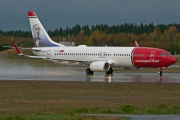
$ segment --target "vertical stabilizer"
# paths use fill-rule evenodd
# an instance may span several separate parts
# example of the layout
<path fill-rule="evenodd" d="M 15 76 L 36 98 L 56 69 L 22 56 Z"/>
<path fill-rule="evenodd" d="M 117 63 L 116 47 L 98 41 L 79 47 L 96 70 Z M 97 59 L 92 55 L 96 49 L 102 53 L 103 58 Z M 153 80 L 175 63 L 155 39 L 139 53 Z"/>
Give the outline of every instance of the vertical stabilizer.
<path fill-rule="evenodd" d="M 28 13 L 30 24 L 32 35 L 32 36 L 34 40 L 34 46 L 37 47 L 50 47 L 65 46 L 60 44 L 59 44 L 51 40 L 51 39 L 44 28 L 36 15 L 34 11 L 28 11 Z"/>

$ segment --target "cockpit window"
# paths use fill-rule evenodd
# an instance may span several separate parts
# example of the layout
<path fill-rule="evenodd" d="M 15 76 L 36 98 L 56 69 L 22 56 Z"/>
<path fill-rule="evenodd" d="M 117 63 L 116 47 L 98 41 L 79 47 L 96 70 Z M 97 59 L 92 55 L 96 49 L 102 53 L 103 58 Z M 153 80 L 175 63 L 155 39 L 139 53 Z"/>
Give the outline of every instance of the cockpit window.
<path fill-rule="evenodd" d="M 170 56 L 172 54 L 168 53 L 160 53 L 160 56 Z"/>
<path fill-rule="evenodd" d="M 165 55 L 169 56 L 172 54 L 168 53 Z"/>

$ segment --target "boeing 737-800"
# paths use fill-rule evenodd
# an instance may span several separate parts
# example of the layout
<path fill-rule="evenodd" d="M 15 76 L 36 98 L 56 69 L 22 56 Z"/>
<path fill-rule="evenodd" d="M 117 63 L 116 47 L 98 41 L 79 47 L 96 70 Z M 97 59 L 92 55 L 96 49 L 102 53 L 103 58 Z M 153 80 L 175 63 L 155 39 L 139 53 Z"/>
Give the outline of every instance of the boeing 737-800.
<path fill-rule="evenodd" d="M 54 42 L 49 36 L 40 22 L 36 15 L 34 11 L 29 11 L 28 14 L 33 38 L 35 47 L 32 48 L 32 52 L 38 56 L 29 56 L 27 57 L 34 58 L 39 58 L 51 60 L 58 62 L 58 61 L 63 62 L 61 61 L 77 62 L 82 64 L 86 66 L 87 67 L 86 72 L 88 74 L 93 74 L 93 72 L 105 72 L 108 74 L 112 74 L 113 72 L 113 68 L 118 67 L 122 67 L 126 69 L 131 69 L 135 68 L 135 69 L 147 67 L 148 68 L 159 68 L 160 74 L 161 76 L 162 74 L 162 70 L 173 64 L 178 60 L 168 52 L 165 50 L 157 48 L 143 47 L 139 47 L 137 43 L 135 47 L 87 47 L 86 45 L 82 45 L 74 47 L 68 47 L 58 43 Z M 15 43 L 14 46 L 16 49 L 19 55 L 24 55 Z"/>

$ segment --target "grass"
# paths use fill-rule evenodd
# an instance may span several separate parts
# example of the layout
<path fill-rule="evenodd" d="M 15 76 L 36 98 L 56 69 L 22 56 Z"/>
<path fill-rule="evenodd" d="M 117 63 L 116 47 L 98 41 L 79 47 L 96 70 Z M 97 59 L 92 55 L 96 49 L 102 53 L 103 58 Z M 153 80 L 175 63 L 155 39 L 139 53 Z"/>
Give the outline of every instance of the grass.
<path fill-rule="evenodd" d="M 72 82 L 40 81 L 2 81 L 1 79 L 0 84 L 0 117 L 6 119 L 10 118 L 15 119 L 15 117 L 22 117 L 33 119 L 46 119 L 43 117 L 49 117 L 55 119 L 59 119 L 59 117 L 63 117 L 69 119 L 96 119 L 89 116 L 80 116 L 85 113 L 106 114 L 145 114 L 180 114 L 180 106 L 179 102 L 180 98 L 180 84 L 166 83 L 160 84 L 162 83 L 110 83 L 88 82 Z"/>
<path fill-rule="evenodd" d="M 22 117 L 20 116 L 10 117 L 6 117 L 5 120 L 126 120 L 131 118 L 127 117 L 119 117 L 109 116 L 111 117 L 107 116 L 97 116 L 99 117 L 95 116 L 84 116 L 78 115 L 74 116 L 60 115 L 53 115 L 55 116 L 51 115 L 43 115 L 39 116 L 35 116 L 33 117 L 26 116 Z"/>

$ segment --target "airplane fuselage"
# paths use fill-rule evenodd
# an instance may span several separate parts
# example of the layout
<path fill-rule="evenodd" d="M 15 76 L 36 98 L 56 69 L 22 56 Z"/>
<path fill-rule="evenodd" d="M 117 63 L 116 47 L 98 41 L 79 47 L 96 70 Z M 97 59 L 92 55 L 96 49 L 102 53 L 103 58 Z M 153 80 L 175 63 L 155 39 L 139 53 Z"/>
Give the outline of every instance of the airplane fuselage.
<path fill-rule="evenodd" d="M 52 48 L 46 47 L 35 47 L 37 48 L 33 48 L 33 53 L 39 56 L 44 56 L 50 59 L 54 60 L 58 60 L 60 59 L 66 61 L 81 61 L 83 64 L 88 64 L 95 61 L 106 61 L 111 64 L 112 67 L 117 67 L 132 68 L 151 67 L 167 67 L 176 62 L 176 59 L 166 51 L 161 49 L 156 48 L 142 47 L 50 47 Z M 83 63 L 84 60 L 86 62 Z"/>

